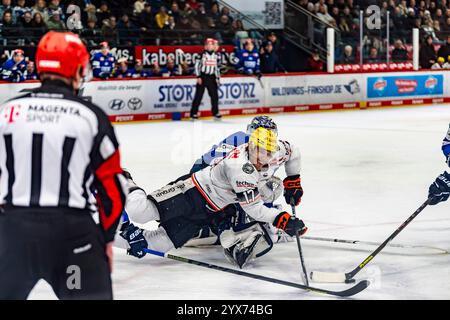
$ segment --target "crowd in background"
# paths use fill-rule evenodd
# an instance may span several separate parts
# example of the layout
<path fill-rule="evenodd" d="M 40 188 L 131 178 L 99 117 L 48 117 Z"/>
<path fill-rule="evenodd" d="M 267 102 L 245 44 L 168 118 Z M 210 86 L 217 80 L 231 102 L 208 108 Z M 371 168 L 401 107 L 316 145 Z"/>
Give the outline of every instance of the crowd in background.
<path fill-rule="evenodd" d="M 225 6 L 220 6 L 215 0 L 114 0 L 110 1 L 94 0 L 0 0 L 0 45 L 17 46 L 35 46 L 41 36 L 49 30 L 71 30 L 80 34 L 89 46 L 99 48 L 104 41 L 111 47 L 141 45 L 202 45 L 205 38 L 216 38 L 221 45 L 234 45 L 236 61 L 227 61 L 227 65 L 223 67 L 224 72 L 242 72 L 238 62 L 250 39 L 260 62 L 261 73 L 281 72 L 286 70 L 281 61 L 281 40 L 274 34 L 265 34 L 256 30 L 245 30 L 243 21 Z M 364 63 L 385 62 L 388 49 L 391 63 L 411 60 L 411 50 L 412 28 L 419 28 L 421 37 L 420 64 L 422 68 L 445 68 L 450 65 L 450 6 L 447 0 L 358 0 L 294 0 L 298 5 L 315 16 L 314 36 L 321 38 L 325 47 L 325 26 L 333 26 L 339 31 L 336 35 L 336 64 L 358 64 L 362 53 Z M 374 4 L 381 8 L 381 25 L 379 29 L 370 29 L 365 25 L 363 35 L 363 53 L 359 52 L 359 11 Z M 173 66 L 174 61 L 169 61 L 165 66 L 153 65 L 144 72 L 137 72 L 141 77 L 187 75 L 192 74 L 193 66 L 183 63 Z M 140 61 L 122 61 L 115 61 L 110 77 L 121 77 L 143 67 Z M 11 77 L 16 81 L 36 77 L 32 71 L 19 76 L 15 72 L 9 73 L 7 59 L 3 56 L 2 79 L 7 80 Z M 309 71 L 323 71 L 325 66 L 316 50 L 308 61 Z M 389 24 L 390 43 L 386 43 L 388 16 Z M 34 63 L 25 59 L 27 67 L 34 70 Z M 305 23 L 303 15 L 298 17 L 300 25 Z M 370 19 L 364 10 L 364 24 Z"/>
<path fill-rule="evenodd" d="M 78 33 L 92 46 L 107 40 L 112 46 L 121 45 L 149 44 L 164 45 L 194 45 L 202 44 L 204 39 L 210 37 L 216 38 L 223 44 L 233 44 L 236 39 L 250 37 L 244 29 L 242 21 L 233 17 L 228 7 L 219 7 L 218 3 L 212 0 L 114 0 L 110 1 L 88 0 L 1 0 L 0 11 L 0 40 L 5 45 L 35 45 L 38 39 L 48 30 L 70 30 Z"/>
<path fill-rule="evenodd" d="M 411 59 L 412 30 L 417 27 L 420 32 L 420 37 L 424 42 L 430 41 L 435 45 L 447 45 L 450 32 L 450 6 L 448 0 L 361 0 L 357 1 L 351 0 L 294 0 L 296 4 L 318 17 L 317 19 L 327 24 L 314 23 L 314 36 L 323 39 L 322 43 L 325 47 L 325 26 L 333 26 L 339 31 L 336 35 L 336 63 L 359 63 L 360 54 L 359 50 L 360 44 L 360 13 L 362 9 L 364 22 L 363 37 L 363 63 L 385 62 L 388 49 L 391 62 L 402 62 Z M 367 24 L 370 19 L 367 9 L 371 5 L 377 5 L 380 9 L 381 24 L 379 29 L 370 29 Z M 390 44 L 386 43 L 388 23 Z M 447 61 L 449 57 L 439 55 Z M 427 65 L 422 67 L 432 67 Z"/>

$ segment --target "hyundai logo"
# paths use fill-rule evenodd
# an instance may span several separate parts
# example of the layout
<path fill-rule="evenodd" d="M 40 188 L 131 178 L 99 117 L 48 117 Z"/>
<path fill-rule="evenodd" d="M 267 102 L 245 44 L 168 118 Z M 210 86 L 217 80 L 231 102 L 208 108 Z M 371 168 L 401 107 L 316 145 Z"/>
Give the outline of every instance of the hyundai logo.
<path fill-rule="evenodd" d="M 119 99 L 114 99 L 109 102 L 109 108 L 113 110 L 120 110 L 124 108 L 125 106 L 125 102 L 123 100 Z"/>

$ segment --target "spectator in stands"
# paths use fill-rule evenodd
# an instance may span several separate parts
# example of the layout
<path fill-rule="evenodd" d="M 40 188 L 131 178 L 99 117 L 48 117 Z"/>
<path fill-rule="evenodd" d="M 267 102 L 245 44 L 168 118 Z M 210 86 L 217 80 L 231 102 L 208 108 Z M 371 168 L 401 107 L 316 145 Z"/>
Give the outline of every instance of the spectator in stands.
<path fill-rule="evenodd" d="M 380 62 L 380 58 L 378 53 L 378 49 L 375 47 L 371 47 L 369 51 L 369 54 L 366 60 L 367 63 L 378 63 Z"/>
<path fill-rule="evenodd" d="M 84 19 L 83 19 L 87 26 L 87 23 L 89 20 L 94 21 L 97 25 L 97 16 L 96 14 L 97 10 L 94 4 L 87 4 L 84 10 L 85 11 L 85 15 Z"/>
<path fill-rule="evenodd" d="M 117 64 L 114 69 L 112 78 L 129 78 L 133 76 L 132 72 L 133 71 L 128 68 L 128 63 L 127 58 L 120 58 L 117 62 Z"/>
<path fill-rule="evenodd" d="M 13 82 L 20 82 L 25 81 L 25 76 L 27 65 L 24 55 L 24 51 L 20 49 L 16 49 L 13 53 L 12 57 L 5 62 L 2 66 L 1 71 L 2 80 Z M 10 16 L 12 14 L 9 12 Z M 3 17 L 5 17 L 5 13 L 4 15 Z M 12 16 L 11 19 L 12 21 Z"/>
<path fill-rule="evenodd" d="M 30 15 L 32 19 L 31 12 L 31 8 L 27 7 L 26 5 L 26 1 L 24 0 L 17 0 L 17 4 L 16 5 L 13 9 L 12 11 L 13 13 L 13 19 L 14 21 L 19 23 L 22 19 L 23 15 L 27 12 L 30 12 Z"/>
<path fill-rule="evenodd" d="M 447 37 L 447 41 L 445 45 L 441 45 L 441 46 L 438 51 L 437 55 L 440 57 L 448 57 L 446 56 L 450 55 L 450 34 L 448 34 Z"/>
<path fill-rule="evenodd" d="M 193 10 L 197 11 L 199 9 L 200 5 L 200 3 L 196 0 L 188 0 L 187 3 Z"/>
<path fill-rule="evenodd" d="M 444 63 L 443 68 L 444 69 L 450 69 L 450 54 L 447 58 L 447 61 Z"/>
<path fill-rule="evenodd" d="M 32 24 L 34 29 L 33 36 L 38 39 L 40 39 L 48 30 L 47 26 L 41 13 L 39 12 L 35 12 L 33 15 L 33 20 Z"/>
<path fill-rule="evenodd" d="M 153 34 L 152 29 L 154 29 L 155 24 L 154 17 L 152 13 L 152 8 L 150 4 L 145 2 L 144 9 L 141 13 L 138 18 L 139 19 L 139 23 L 143 37 L 144 37 L 144 44 L 150 44 L 149 39 L 153 38 L 154 36 L 154 32 Z"/>
<path fill-rule="evenodd" d="M 132 46 L 136 44 L 138 39 L 138 34 L 136 34 L 136 27 L 130 19 L 128 15 L 127 14 L 123 14 L 117 26 L 118 33 L 121 44 L 126 44 L 124 45 Z"/>
<path fill-rule="evenodd" d="M 320 59 L 319 51 L 317 49 L 315 50 L 314 50 L 312 54 L 308 59 L 308 64 L 307 71 L 316 72 L 322 72 L 324 68 L 324 64 L 323 63 Z"/>
<path fill-rule="evenodd" d="M 32 8 L 33 12 L 33 18 L 37 12 L 38 13 L 39 13 L 44 22 L 46 23 L 48 19 L 48 14 L 47 5 L 45 0 L 36 0 L 35 4 Z"/>
<path fill-rule="evenodd" d="M 286 72 L 286 70 L 280 62 L 279 59 L 278 55 L 273 51 L 273 46 L 271 42 L 269 41 L 265 41 L 262 46 L 261 63 L 261 71 L 264 75 L 264 73 L 269 73 Z"/>
<path fill-rule="evenodd" d="M 103 20 L 103 24 L 102 29 L 101 27 L 103 37 L 106 42 L 110 43 L 111 46 L 116 46 L 118 42 L 117 20 L 115 16 L 111 16 L 107 19 Z"/>
<path fill-rule="evenodd" d="M 25 75 L 25 79 L 28 80 L 37 80 L 39 79 L 38 75 L 36 71 L 35 64 L 33 61 L 28 61 Z"/>
<path fill-rule="evenodd" d="M 190 31 L 187 31 L 193 28 L 192 27 L 187 13 L 181 12 L 180 15 L 180 21 L 177 23 L 175 28 L 178 32 L 178 36 L 180 37 L 180 42 L 182 39 L 185 43 L 190 44 L 189 38 L 190 36 Z"/>
<path fill-rule="evenodd" d="M 219 21 L 218 28 L 220 31 L 222 42 L 228 44 L 232 43 L 232 39 L 234 38 L 234 33 L 232 29 L 230 20 L 228 15 L 222 15 Z"/>
<path fill-rule="evenodd" d="M 352 46 L 348 45 L 346 45 L 343 50 L 342 55 L 339 60 L 339 63 L 344 64 L 354 64 L 355 62 L 355 58 L 353 54 L 353 50 Z"/>
<path fill-rule="evenodd" d="M 13 7 L 11 5 L 11 0 L 2 0 L 2 4 L 0 6 L 0 17 L 1 21 L 0 22 L 4 21 L 3 20 L 4 13 L 8 11 L 12 13 L 13 9 Z"/>
<path fill-rule="evenodd" d="M 200 24 L 204 26 L 206 24 L 206 20 L 208 17 L 205 7 L 205 6 L 203 2 L 201 2 L 199 8 L 196 12 L 196 17 L 195 17 L 200 23 Z"/>
<path fill-rule="evenodd" d="M 178 22 L 180 18 L 180 11 L 179 6 L 177 2 L 173 2 L 171 5 L 169 13 L 169 15 L 173 17 L 175 22 L 175 23 L 179 23 Z"/>
<path fill-rule="evenodd" d="M 146 1 L 144 0 L 137 0 L 138 1 L 135 1 L 133 6 L 134 8 L 134 12 L 133 10 L 134 15 L 138 16 L 144 9 Z"/>
<path fill-rule="evenodd" d="M 437 62 L 432 65 L 431 68 L 432 69 L 443 69 L 443 66 L 445 62 L 445 59 L 442 57 L 438 57 L 437 60 Z"/>
<path fill-rule="evenodd" d="M 338 26 L 341 31 L 341 34 L 342 38 L 353 38 L 355 34 L 355 26 L 353 21 L 353 17 L 351 13 L 349 6 L 345 6 L 339 20 Z"/>
<path fill-rule="evenodd" d="M 11 11 L 8 10 L 3 13 L 1 31 L 1 36 L 6 40 L 8 45 L 16 45 L 17 43 L 18 37 L 20 33 L 19 28 L 19 26 L 13 22 L 12 15 Z"/>
<path fill-rule="evenodd" d="M 88 42 L 88 45 L 93 46 L 97 46 L 102 39 L 102 34 L 101 30 L 97 28 L 96 21 L 96 19 L 88 19 L 87 22 L 87 28 L 83 29 L 81 34 L 84 39 Z"/>
<path fill-rule="evenodd" d="M 49 18 L 47 24 L 48 29 L 50 30 L 61 31 L 66 30 L 66 26 L 64 22 L 62 21 L 61 20 L 61 16 L 59 11 L 54 11 L 49 14 Z"/>
<path fill-rule="evenodd" d="M 319 8 L 317 13 L 317 17 L 324 22 L 328 24 L 331 24 L 334 19 L 328 12 L 327 7 L 326 5 L 319 5 Z"/>
<path fill-rule="evenodd" d="M 404 62 L 408 60 L 408 53 L 406 49 L 403 44 L 402 40 L 398 39 L 394 42 L 394 49 L 393 49 L 391 54 L 391 58 L 393 62 Z"/>
<path fill-rule="evenodd" d="M 161 44 L 164 45 L 176 45 L 180 42 L 180 37 L 177 30 L 176 25 L 175 19 L 173 16 L 169 16 L 169 18 L 168 23 L 164 26 L 163 31 L 162 40 Z"/>
<path fill-rule="evenodd" d="M 424 69 L 430 69 L 432 65 L 436 63 L 436 52 L 434 47 L 433 42 L 432 36 L 428 35 L 426 37 L 424 42 L 420 48 L 420 52 L 419 56 L 420 67 Z"/>
<path fill-rule="evenodd" d="M 155 16 L 156 25 L 159 29 L 163 29 L 168 23 L 169 19 L 169 15 L 168 15 L 166 7 L 162 6 L 161 6 L 158 12 Z"/>
<path fill-rule="evenodd" d="M 211 17 L 207 17 L 206 20 L 206 26 L 204 34 L 203 34 L 205 38 L 208 38 L 221 39 L 221 36 L 215 23 L 213 18 Z M 233 26 L 233 32 L 235 30 Z"/>
<path fill-rule="evenodd" d="M 232 18 L 230 10 L 228 7 L 224 6 L 223 6 L 220 13 L 222 17 L 223 16 L 227 16 L 230 23 L 230 25 L 233 20 L 233 16 Z"/>
<path fill-rule="evenodd" d="M 267 41 L 269 41 L 272 43 L 273 49 L 273 50 L 278 57 L 281 58 L 281 56 L 283 48 L 281 42 L 278 38 L 275 32 L 270 32 L 267 37 Z"/>
<path fill-rule="evenodd" d="M 220 17 L 220 13 L 219 6 L 217 2 L 214 2 L 211 7 L 210 12 L 209 11 L 208 16 L 212 18 L 216 24 L 219 22 Z"/>
<path fill-rule="evenodd" d="M 20 21 L 20 28 L 22 32 L 22 35 L 26 41 L 26 44 L 33 45 L 35 44 L 33 37 L 33 19 L 32 15 L 30 11 L 27 11 L 21 16 Z"/>
<path fill-rule="evenodd" d="M 60 4 L 60 0 L 50 0 L 50 2 L 48 5 L 48 15 L 49 17 L 56 12 L 58 12 L 60 17 L 60 20 L 63 21 L 65 20 L 65 16 L 64 11 L 61 5 Z"/>
<path fill-rule="evenodd" d="M 110 10 L 107 2 L 105 1 L 103 1 L 100 6 L 97 10 L 96 14 L 97 18 L 97 23 L 98 27 L 103 28 L 104 25 L 103 21 L 109 19 L 111 15 L 111 11 Z"/>
<path fill-rule="evenodd" d="M 439 39 L 436 34 L 435 31 L 433 20 L 429 19 L 427 20 L 426 20 L 425 24 L 421 26 L 421 28 L 423 32 L 424 35 L 430 35 L 434 41 L 438 42 L 439 40 Z"/>
<path fill-rule="evenodd" d="M 190 20 L 194 18 L 196 14 L 195 10 L 193 10 L 191 6 L 187 3 L 186 3 L 183 9 L 183 10 L 180 11 L 180 15 L 182 15 L 187 16 Z"/>

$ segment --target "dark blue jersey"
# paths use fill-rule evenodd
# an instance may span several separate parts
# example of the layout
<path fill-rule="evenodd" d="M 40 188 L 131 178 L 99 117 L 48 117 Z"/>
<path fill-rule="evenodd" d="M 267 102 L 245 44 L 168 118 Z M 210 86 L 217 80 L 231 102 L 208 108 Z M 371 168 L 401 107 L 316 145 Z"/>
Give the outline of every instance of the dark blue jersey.
<path fill-rule="evenodd" d="M 243 144 L 248 142 L 249 136 L 246 132 L 239 131 L 229 136 L 217 144 L 212 146 L 210 150 L 204 154 L 201 158 L 197 160 L 191 170 L 191 173 L 194 173 L 208 166 L 212 163 L 214 159 L 219 159 L 223 158 L 230 152 L 235 148 Z"/>
<path fill-rule="evenodd" d="M 2 80 L 13 82 L 18 82 L 25 81 L 25 75 L 27 66 L 27 62 L 25 60 L 19 61 L 21 62 L 16 63 L 13 58 L 12 58 L 8 60 L 2 65 L 2 69 L 1 76 Z"/>
<path fill-rule="evenodd" d="M 93 76 L 97 78 L 101 78 L 104 79 L 112 77 L 112 75 L 116 61 L 115 57 L 110 53 L 106 54 L 108 55 L 103 55 L 100 51 L 93 56 L 92 60 L 92 64 Z"/>
<path fill-rule="evenodd" d="M 449 127 L 446 137 L 444 139 L 442 147 L 443 152 L 447 160 L 447 164 L 448 164 L 450 168 L 450 124 Z"/>

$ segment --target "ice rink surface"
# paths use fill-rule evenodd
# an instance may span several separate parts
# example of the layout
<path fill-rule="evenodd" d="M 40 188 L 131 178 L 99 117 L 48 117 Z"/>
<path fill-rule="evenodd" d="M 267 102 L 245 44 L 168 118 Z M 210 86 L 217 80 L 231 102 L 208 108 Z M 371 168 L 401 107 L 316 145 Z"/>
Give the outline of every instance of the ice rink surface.
<path fill-rule="evenodd" d="M 450 106 L 437 106 L 408 107 L 354 111 L 273 115 L 279 129 L 279 137 L 299 146 L 302 153 L 302 183 L 305 193 L 297 212 L 309 228 L 307 235 L 379 242 L 383 241 L 426 200 L 428 187 L 440 173 L 447 169 L 440 146 L 450 123 Z M 137 259 L 126 255 L 122 249 L 116 249 L 113 275 L 115 299 L 328 299 L 329 297 L 303 291 L 152 256 Z M 236 117 L 217 122 L 210 120 L 195 122 L 159 122 L 117 125 L 116 130 L 121 146 L 123 166 L 131 172 L 136 183 L 150 192 L 188 172 L 193 162 L 212 145 L 235 131 L 244 130 L 251 117 Z M 355 278 L 371 280 L 372 285 L 352 299 L 450 299 L 450 254 L 443 254 L 432 249 L 398 249 L 389 248 L 378 256 Z M 450 201 L 425 209 L 392 243 L 434 247 L 450 251 Z M 376 247 L 364 245 L 341 244 L 302 240 L 307 270 L 348 272 L 358 265 Z M 301 283 L 300 267 L 296 242 L 275 244 L 272 251 L 247 267 L 245 271 Z M 219 247 L 201 249 L 187 248 L 172 251 L 174 254 L 229 267 Z M 54 294 L 46 283 L 39 283 L 30 295 L 32 299 L 53 299 Z M 324 284 L 310 283 L 318 287 L 340 290 L 347 288 L 347 284 Z M 277 174 L 282 178 L 286 176 L 282 168 Z M 281 197 L 278 202 L 289 208 Z M 147 228 L 154 228 L 156 224 L 147 224 Z"/>

